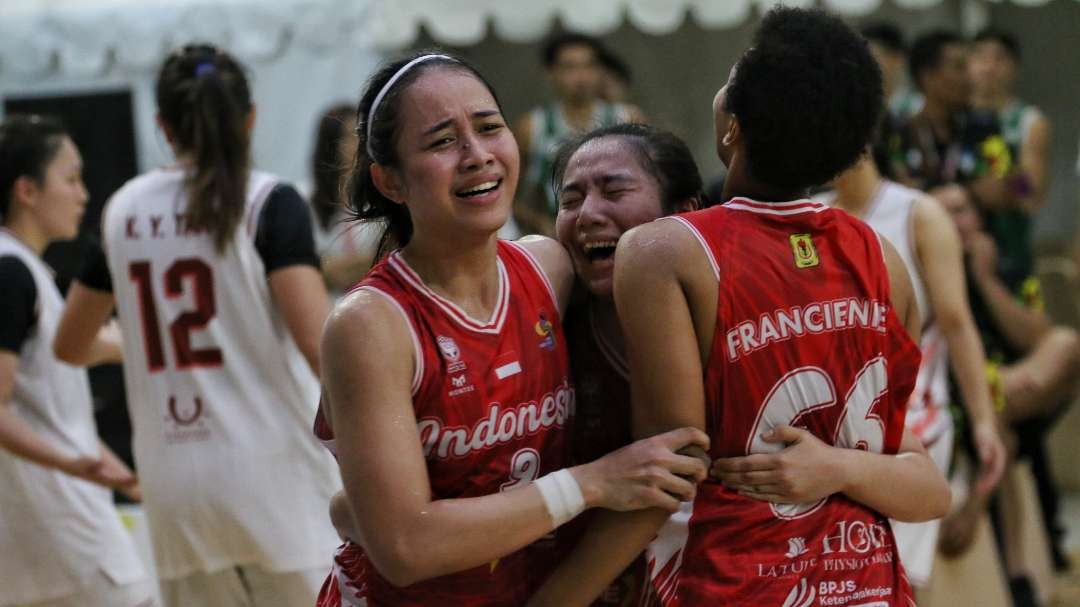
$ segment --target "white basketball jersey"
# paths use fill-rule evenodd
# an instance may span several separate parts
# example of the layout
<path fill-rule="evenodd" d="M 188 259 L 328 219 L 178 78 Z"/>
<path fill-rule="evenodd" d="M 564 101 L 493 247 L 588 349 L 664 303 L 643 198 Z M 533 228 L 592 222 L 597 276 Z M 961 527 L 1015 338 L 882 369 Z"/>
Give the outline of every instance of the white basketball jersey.
<path fill-rule="evenodd" d="M 118 584 L 132 583 L 146 577 L 131 537 L 123 527 L 108 489 L 28 461 L 0 448 L 0 606 L 29 604 L 69 596 L 90 582 L 96 582 L 102 573 Z M 68 457 L 100 457 L 101 450 L 93 414 L 92 400 L 86 370 L 62 363 L 52 354 L 52 343 L 64 305 L 50 270 L 35 254 L 6 230 L 0 230 L 0 256 L 15 256 L 27 266 L 33 277 L 37 293 L 37 324 L 21 348 L 10 402 L 16 414 L 35 432 Z"/>
<path fill-rule="evenodd" d="M 923 357 L 914 391 L 909 402 L 905 425 L 926 445 L 933 444 L 952 423 L 949 407 L 948 354 L 946 343 L 934 319 L 916 250 L 913 227 L 915 202 L 926 194 L 887 180 L 882 180 L 862 219 L 892 244 L 903 261 L 910 277 L 922 325 L 920 348 Z M 830 194 L 821 197 L 825 203 L 831 204 L 834 196 Z"/>
<path fill-rule="evenodd" d="M 264 267 L 254 243 L 260 211 L 277 178 L 253 171 L 248 181 L 246 206 L 235 236 L 222 254 L 216 250 L 212 235 L 188 230 L 183 218 L 186 205 L 183 170 L 173 167 L 154 171 L 131 180 L 112 197 L 104 213 L 103 237 L 124 339 L 126 385 L 134 432 L 133 447 L 138 465 L 159 575 L 167 579 L 239 564 L 259 564 L 275 572 L 325 566 L 337 539 L 325 513 L 330 496 L 341 487 L 335 465 L 310 432 L 319 397 L 319 384 L 272 303 Z"/>

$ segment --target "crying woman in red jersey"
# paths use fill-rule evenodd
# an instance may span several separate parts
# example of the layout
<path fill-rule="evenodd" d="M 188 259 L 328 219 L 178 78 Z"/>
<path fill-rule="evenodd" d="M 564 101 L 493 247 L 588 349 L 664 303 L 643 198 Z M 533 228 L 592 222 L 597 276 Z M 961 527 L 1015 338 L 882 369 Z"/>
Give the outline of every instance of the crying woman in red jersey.
<path fill-rule="evenodd" d="M 359 138 L 349 202 L 358 219 L 386 222 L 385 250 L 390 252 L 335 308 L 325 328 L 322 346 L 325 393 L 317 432 L 336 452 L 344 481 L 347 516 L 355 520 L 355 537 L 341 549 L 319 605 L 474 606 L 523 604 L 556 559 L 547 535 L 588 508 L 676 510 L 679 500 L 691 499 L 706 467 L 699 460 L 674 453 L 690 444 L 707 449 L 708 439 L 697 429 L 683 428 L 633 444 L 597 460 L 568 468 L 568 435 L 575 402 L 561 320 L 574 275 L 568 254 L 556 241 L 535 237 L 509 243 L 496 237 L 510 213 L 519 174 L 519 153 L 493 90 L 474 67 L 443 53 L 427 53 L 387 64 L 370 79 L 356 113 Z"/>

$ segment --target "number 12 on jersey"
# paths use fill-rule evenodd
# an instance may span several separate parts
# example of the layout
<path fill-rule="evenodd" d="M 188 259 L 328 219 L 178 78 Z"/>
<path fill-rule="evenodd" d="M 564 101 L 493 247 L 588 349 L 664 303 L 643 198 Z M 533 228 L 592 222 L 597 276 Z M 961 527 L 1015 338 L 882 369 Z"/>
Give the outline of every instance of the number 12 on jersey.
<path fill-rule="evenodd" d="M 223 354 L 219 348 L 209 347 L 196 349 L 191 346 L 191 332 L 204 329 L 216 314 L 214 294 L 213 274 L 210 266 L 199 258 L 181 258 L 172 263 L 163 274 L 165 298 L 174 299 L 184 295 L 186 284 L 191 286 L 195 307 L 178 315 L 168 326 L 173 348 L 176 367 L 181 370 L 193 367 L 215 367 L 223 364 Z M 158 313 L 154 298 L 152 267 L 150 261 L 134 261 L 129 266 L 129 278 L 135 284 L 140 313 L 142 331 L 149 370 L 155 372 L 164 369 L 166 364 Z"/>

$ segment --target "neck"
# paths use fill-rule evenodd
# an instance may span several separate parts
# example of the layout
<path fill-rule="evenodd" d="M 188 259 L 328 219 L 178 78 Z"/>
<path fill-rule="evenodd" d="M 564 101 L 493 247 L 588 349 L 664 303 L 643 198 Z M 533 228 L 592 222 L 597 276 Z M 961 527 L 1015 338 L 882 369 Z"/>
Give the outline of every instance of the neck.
<path fill-rule="evenodd" d="M 981 109 L 988 109 L 998 112 L 1004 109 L 1012 99 L 1012 95 L 1007 91 L 986 91 L 981 93 L 977 92 L 972 95 L 972 106 Z"/>
<path fill-rule="evenodd" d="M 566 120 L 569 125 L 576 128 L 584 128 L 590 125 L 591 120 L 594 108 L 595 100 L 589 99 L 578 101 L 564 99 L 561 103 L 561 109 Z"/>
<path fill-rule="evenodd" d="M 596 328 L 606 342 L 612 345 L 621 353 L 625 353 L 624 339 L 613 299 L 609 297 L 594 297 L 589 301 L 590 312 L 593 316 Z"/>
<path fill-rule="evenodd" d="M 471 315 L 477 318 L 485 318 L 487 313 L 495 306 L 498 292 L 497 249 L 497 239 L 495 234 L 484 240 L 471 244 L 464 244 L 461 240 L 442 237 L 426 237 L 420 233 L 414 233 L 412 240 L 402 251 L 402 256 L 429 288 L 455 302 Z"/>
<path fill-rule="evenodd" d="M 729 201 L 734 198 L 741 197 L 763 202 L 783 202 L 802 199 L 807 197 L 807 192 L 803 190 L 791 190 L 772 186 L 763 183 L 751 176 L 740 158 L 740 154 L 736 152 L 730 163 L 729 170 L 725 179 L 722 197 L 724 201 Z"/>
<path fill-rule="evenodd" d="M 862 218 L 876 191 L 882 181 L 871 157 L 865 156 L 855 166 L 839 176 L 834 182 L 836 197 L 834 202 L 836 206 L 857 217 Z"/>
<path fill-rule="evenodd" d="M 951 134 L 951 117 L 954 111 L 949 108 L 947 104 L 941 102 L 927 97 L 920 114 L 929 124 L 937 136 L 947 140 Z"/>
<path fill-rule="evenodd" d="M 49 243 L 49 239 L 36 223 L 22 214 L 16 214 L 3 227 L 40 257 Z"/>

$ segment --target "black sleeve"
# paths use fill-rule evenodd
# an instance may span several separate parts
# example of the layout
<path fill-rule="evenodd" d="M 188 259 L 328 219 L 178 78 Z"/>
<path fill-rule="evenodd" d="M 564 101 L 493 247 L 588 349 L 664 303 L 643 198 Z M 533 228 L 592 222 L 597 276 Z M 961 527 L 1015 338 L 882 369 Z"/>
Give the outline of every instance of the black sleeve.
<path fill-rule="evenodd" d="M 4 294 L 0 298 L 0 349 L 18 353 L 36 323 L 37 317 L 36 309 L 37 289 L 32 275 L 25 263 L 16 257 L 11 255 L 0 257 L 0 284 L 4 285 Z"/>
<path fill-rule="evenodd" d="M 100 242 L 96 241 L 86 246 L 86 258 L 77 276 L 80 283 L 95 290 L 112 293 L 113 289 L 112 279 L 105 254 Z"/>
<path fill-rule="evenodd" d="M 255 246 L 264 264 L 266 273 L 292 265 L 309 265 L 320 269 L 320 258 L 316 252 L 312 220 L 307 204 L 295 188 L 286 184 L 279 184 L 269 195 L 260 213 L 255 240 Z"/>

